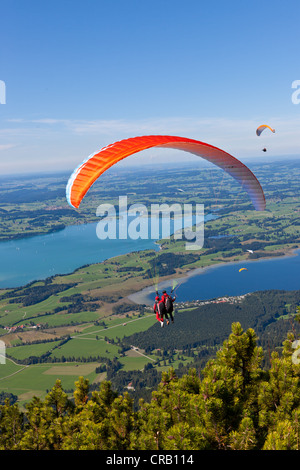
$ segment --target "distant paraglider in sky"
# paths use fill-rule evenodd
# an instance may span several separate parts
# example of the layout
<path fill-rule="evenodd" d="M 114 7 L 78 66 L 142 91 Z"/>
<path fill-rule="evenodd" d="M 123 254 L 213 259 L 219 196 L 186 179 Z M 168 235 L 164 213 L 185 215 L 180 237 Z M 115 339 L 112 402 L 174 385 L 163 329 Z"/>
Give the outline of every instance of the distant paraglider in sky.
<path fill-rule="evenodd" d="M 253 254 L 253 250 L 249 249 L 246 250 L 250 253 Z"/>
<path fill-rule="evenodd" d="M 256 135 L 259 136 L 260 136 L 263 131 L 268 128 L 271 132 L 275 133 L 275 129 L 271 128 L 269 125 L 263 124 L 265 125 L 260 125 L 256 130 Z M 267 149 L 265 148 L 262 149 L 263 152 L 267 152 Z"/>
<path fill-rule="evenodd" d="M 241 272 L 245 270 L 247 271 L 249 269 L 245 268 L 241 268 L 240 270 L 239 268 L 239 272 Z"/>
<path fill-rule="evenodd" d="M 267 128 L 274 133 L 275 133 L 275 129 L 272 128 L 268 125 L 260 125 L 256 130 L 257 137 L 258 136 L 260 136 L 263 131 Z"/>
<path fill-rule="evenodd" d="M 265 210 L 266 204 L 264 193 L 258 180 L 248 167 L 237 159 L 226 152 L 209 144 L 199 141 L 187 138 L 175 136 L 155 135 L 150 135 L 126 139 L 104 147 L 97 152 L 91 155 L 85 160 L 75 169 L 68 182 L 66 189 L 66 196 L 69 203 L 73 208 L 78 208 L 85 195 L 96 180 L 107 170 L 121 160 L 133 154 L 153 147 L 168 148 L 185 151 L 196 155 L 205 159 L 214 164 L 222 169 L 238 181 L 247 192 L 256 210 L 261 211 Z"/>

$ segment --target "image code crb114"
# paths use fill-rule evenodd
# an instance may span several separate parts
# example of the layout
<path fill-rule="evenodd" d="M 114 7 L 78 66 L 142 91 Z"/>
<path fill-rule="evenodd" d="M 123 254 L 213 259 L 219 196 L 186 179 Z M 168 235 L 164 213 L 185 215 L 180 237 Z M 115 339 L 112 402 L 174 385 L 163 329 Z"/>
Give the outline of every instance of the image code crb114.
<path fill-rule="evenodd" d="M 114 454 L 107 457 L 105 461 L 105 465 L 130 465 L 136 468 L 141 464 L 145 463 L 155 465 L 177 465 L 194 464 L 195 460 L 192 454 L 186 454 L 185 452 L 177 453 L 168 453 L 161 452 L 157 453 L 153 453 L 146 451 L 142 451 L 139 453 L 137 453 L 133 456 L 127 456 Z"/>

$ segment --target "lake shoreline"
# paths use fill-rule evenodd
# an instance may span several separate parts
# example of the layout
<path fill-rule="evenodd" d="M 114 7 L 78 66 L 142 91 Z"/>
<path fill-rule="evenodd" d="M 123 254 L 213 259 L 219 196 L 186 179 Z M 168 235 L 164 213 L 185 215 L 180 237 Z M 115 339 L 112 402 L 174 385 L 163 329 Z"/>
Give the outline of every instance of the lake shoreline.
<path fill-rule="evenodd" d="M 37 281 L 42 281 L 51 277 L 71 275 L 83 267 L 101 263 L 133 252 L 149 250 L 162 251 L 162 238 L 143 238 L 133 239 L 129 238 L 113 239 L 108 238 L 99 239 L 97 232 L 98 222 L 83 224 L 69 225 L 58 231 L 54 230 L 50 233 L 45 233 L 35 236 L 28 234 L 17 239 L 11 239 L 0 242 L 0 257 L 2 262 L 0 268 L 0 290 L 7 289 L 20 288 Z M 192 220 L 185 221 L 183 226 L 192 224 Z M 64 253 L 58 260 L 57 256 L 58 252 Z M 171 226 L 170 236 L 174 233 Z M 209 213 L 207 219 L 212 217 Z"/>
<path fill-rule="evenodd" d="M 192 277 L 203 275 L 209 271 L 215 268 L 220 268 L 226 266 L 230 266 L 239 264 L 244 262 L 251 263 L 256 263 L 270 260 L 269 261 L 298 256 L 296 253 L 300 248 L 289 248 L 285 250 L 280 250 L 285 253 L 281 256 L 264 256 L 257 259 L 242 259 L 238 261 L 221 262 L 217 262 L 207 266 L 193 269 L 185 272 L 179 278 L 177 273 L 160 282 L 159 283 L 159 290 L 166 289 L 170 289 L 171 281 L 178 281 L 176 285 L 181 285 L 187 282 Z M 150 301 L 148 297 L 152 294 L 155 294 L 155 289 L 153 284 L 137 292 L 135 292 L 127 296 L 128 300 L 129 300 L 137 304 L 152 305 L 152 300 Z"/>

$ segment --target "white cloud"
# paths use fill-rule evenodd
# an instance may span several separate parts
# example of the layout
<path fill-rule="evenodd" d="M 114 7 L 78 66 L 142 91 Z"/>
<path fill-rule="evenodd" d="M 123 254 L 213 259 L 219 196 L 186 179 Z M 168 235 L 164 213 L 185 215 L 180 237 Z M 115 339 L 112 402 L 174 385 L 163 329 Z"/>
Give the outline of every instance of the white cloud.
<path fill-rule="evenodd" d="M 0 143 L 0 151 L 2 151 L 15 147 L 15 145 L 13 144 L 5 144 L 1 145 Z"/>
<path fill-rule="evenodd" d="M 0 172 L 12 172 L 34 168 L 38 171 L 55 171 L 59 168 L 71 170 L 90 154 L 109 144 L 122 139 L 139 135 L 154 134 L 177 135 L 183 136 L 206 142 L 221 148 L 240 159 L 268 157 L 300 154 L 300 116 L 285 118 L 272 117 L 266 122 L 276 129 L 276 134 L 266 131 L 258 138 L 255 133 L 256 128 L 266 121 L 262 118 L 247 119 L 174 117 L 170 118 L 154 118 L 135 120 L 92 120 L 41 118 L 28 120 L 24 119 L 10 119 L 7 128 L 3 126 L 0 132 L 1 141 Z M 174 157 L 182 160 L 182 152 L 175 153 L 166 149 L 154 149 L 133 156 L 119 164 L 128 166 L 132 164 L 155 161 L 171 161 Z M 185 155 L 184 160 L 192 160 L 198 157 L 190 155 Z M 263 146 L 269 150 L 265 155 L 261 151 Z"/>

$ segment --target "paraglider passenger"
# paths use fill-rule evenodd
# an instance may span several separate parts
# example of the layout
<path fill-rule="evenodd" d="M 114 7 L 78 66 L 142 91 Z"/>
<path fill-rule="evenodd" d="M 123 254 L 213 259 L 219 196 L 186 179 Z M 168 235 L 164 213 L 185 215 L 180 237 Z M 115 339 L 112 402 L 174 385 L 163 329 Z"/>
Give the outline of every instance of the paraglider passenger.
<path fill-rule="evenodd" d="M 155 302 L 153 306 L 154 313 L 156 314 L 156 318 L 160 323 L 162 328 L 164 326 L 163 315 L 161 315 L 160 310 L 159 304 L 161 303 L 160 297 L 157 295 L 155 299 Z"/>
<path fill-rule="evenodd" d="M 170 316 L 172 323 L 174 323 L 173 312 L 173 304 L 176 298 L 176 296 L 172 297 L 171 296 L 167 294 L 166 290 L 165 289 L 162 293 L 161 301 L 164 303 L 165 309 L 165 313 L 167 324 L 169 324 L 168 314 Z"/>

